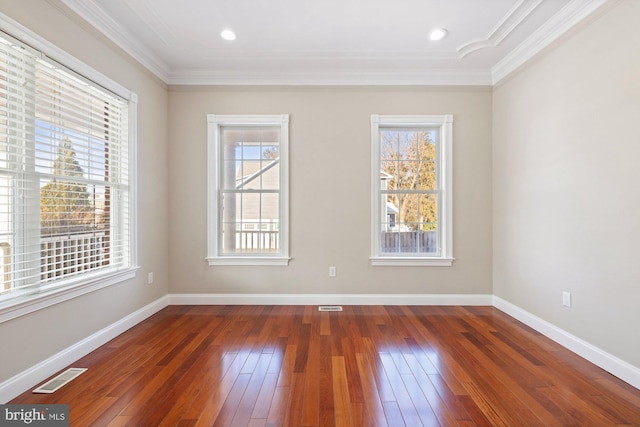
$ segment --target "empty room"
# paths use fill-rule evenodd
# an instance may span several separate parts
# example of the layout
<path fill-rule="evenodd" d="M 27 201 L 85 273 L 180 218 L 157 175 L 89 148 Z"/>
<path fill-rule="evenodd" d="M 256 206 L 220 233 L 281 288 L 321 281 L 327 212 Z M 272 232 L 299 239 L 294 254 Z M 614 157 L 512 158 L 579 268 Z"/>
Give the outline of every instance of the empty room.
<path fill-rule="evenodd" d="M 328 0 L 323 2 L 304 0 L 134 0 L 0 0 L 0 425 L 131 426 L 640 426 L 640 220 L 640 48 L 640 0 Z"/>

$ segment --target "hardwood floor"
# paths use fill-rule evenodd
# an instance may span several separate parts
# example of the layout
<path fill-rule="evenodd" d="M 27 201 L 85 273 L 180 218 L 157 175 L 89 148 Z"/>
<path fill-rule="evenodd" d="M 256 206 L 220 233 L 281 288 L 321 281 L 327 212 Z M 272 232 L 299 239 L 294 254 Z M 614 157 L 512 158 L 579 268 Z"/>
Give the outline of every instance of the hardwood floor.
<path fill-rule="evenodd" d="M 345 306 L 343 312 L 318 312 L 315 306 L 170 306 L 73 364 L 89 370 L 52 395 L 24 393 L 10 403 L 69 403 L 71 426 L 404 426 L 587 426 L 640 425 L 640 391 L 623 382 L 492 307 Z"/>

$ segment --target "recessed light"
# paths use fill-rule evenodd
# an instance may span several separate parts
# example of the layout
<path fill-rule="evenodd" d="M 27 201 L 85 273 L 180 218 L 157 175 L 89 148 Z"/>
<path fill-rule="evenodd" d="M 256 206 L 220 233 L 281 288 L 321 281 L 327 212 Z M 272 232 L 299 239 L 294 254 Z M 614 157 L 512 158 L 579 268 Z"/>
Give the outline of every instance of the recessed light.
<path fill-rule="evenodd" d="M 441 40 L 446 37 L 448 33 L 446 29 L 440 28 L 436 28 L 429 33 L 429 39 L 433 41 L 436 41 Z"/>
<path fill-rule="evenodd" d="M 223 39 L 228 41 L 232 41 L 236 39 L 236 35 L 232 30 L 226 29 L 220 33 L 220 35 Z"/>

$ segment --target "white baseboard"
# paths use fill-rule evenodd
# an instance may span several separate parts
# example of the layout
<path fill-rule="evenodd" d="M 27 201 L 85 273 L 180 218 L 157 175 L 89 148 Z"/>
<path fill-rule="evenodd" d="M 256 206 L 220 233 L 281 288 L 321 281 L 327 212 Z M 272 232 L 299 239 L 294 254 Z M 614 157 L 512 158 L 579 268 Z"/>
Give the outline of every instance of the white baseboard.
<path fill-rule="evenodd" d="M 131 314 L 41 362 L 0 384 L 0 403 L 5 403 L 59 371 L 142 321 L 169 305 L 169 296 L 164 296 Z"/>
<path fill-rule="evenodd" d="M 0 403 L 5 403 L 37 384 L 169 305 L 341 305 L 484 305 L 493 306 L 536 330 L 570 350 L 640 390 L 640 369 L 612 355 L 536 316 L 498 297 L 486 294 L 468 295 L 447 294 L 443 295 L 401 294 L 168 294 L 133 313 L 0 384 Z"/>
<path fill-rule="evenodd" d="M 170 305 L 342 305 L 477 305 L 493 305 L 493 296 L 488 294 L 375 294 L 169 294 Z"/>
<path fill-rule="evenodd" d="M 539 332 L 566 348 L 575 353 L 636 388 L 640 390 L 640 369 L 575 336 L 556 326 L 530 313 L 525 310 L 494 295 L 493 302 L 494 307 L 495 307 Z"/>

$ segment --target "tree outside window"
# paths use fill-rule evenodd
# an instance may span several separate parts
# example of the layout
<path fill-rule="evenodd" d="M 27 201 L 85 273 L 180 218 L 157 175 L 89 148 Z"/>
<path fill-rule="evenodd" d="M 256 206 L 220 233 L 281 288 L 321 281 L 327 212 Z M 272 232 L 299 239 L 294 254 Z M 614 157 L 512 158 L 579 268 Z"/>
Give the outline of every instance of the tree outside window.
<path fill-rule="evenodd" d="M 391 116 L 371 115 L 372 152 L 372 251 L 371 259 L 373 265 L 427 265 L 446 266 L 452 264 L 452 229 L 451 146 L 452 116 Z"/>
<path fill-rule="evenodd" d="M 76 153 L 69 138 L 65 137 L 58 148 L 58 153 L 53 165 L 53 174 L 57 177 L 52 179 L 40 189 L 41 235 L 45 237 L 50 236 L 76 234 L 95 230 L 99 225 L 103 227 L 104 219 L 97 214 L 93 196 L 88 190 L 87 184 L 80 182 L 85 173 L 76 157 Z"/>

